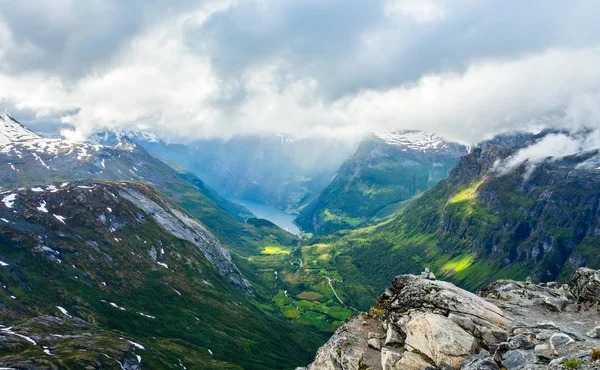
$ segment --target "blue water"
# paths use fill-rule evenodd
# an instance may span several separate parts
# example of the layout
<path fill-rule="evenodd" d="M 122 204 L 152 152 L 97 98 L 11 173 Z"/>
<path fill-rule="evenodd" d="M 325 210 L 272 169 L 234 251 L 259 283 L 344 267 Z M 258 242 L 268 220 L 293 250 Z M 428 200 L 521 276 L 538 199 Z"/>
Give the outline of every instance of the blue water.
<path fill-rule="evenodd" d="M 301 234 L 301 230 L 293 222 L 295 216 L 287 213 L 274 207 L 258 202 L 232 197 L 228 197 L 227 199 L 235 203 L 240 204 L 249 209 L 256 217 L 268 220 L 283 229 L 286 230 L 295 235 Z"/>

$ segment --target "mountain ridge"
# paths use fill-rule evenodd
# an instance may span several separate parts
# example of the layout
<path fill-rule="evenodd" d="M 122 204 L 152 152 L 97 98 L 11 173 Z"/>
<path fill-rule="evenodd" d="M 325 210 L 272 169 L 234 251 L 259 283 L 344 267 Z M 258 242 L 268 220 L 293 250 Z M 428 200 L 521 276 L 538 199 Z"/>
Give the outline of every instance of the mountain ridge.
<path fill-rule="evenodd" d="M 398 204 L 427 189 L 446 177 L 460 156 L 467 153 L 467 148 L 459 144 L 445 141 L 440 136 L 422 131 L 407 130 L 394 132 L 376 133 L 369 135 L 363 140 L 354 154 L 342 165 L 333 179 L 321 193 L 301 210 L 296 220 L 303 230 L 320 234 L 325 234 L 345 229 L 352 229 L 375 223 L 379 212 Z"/>

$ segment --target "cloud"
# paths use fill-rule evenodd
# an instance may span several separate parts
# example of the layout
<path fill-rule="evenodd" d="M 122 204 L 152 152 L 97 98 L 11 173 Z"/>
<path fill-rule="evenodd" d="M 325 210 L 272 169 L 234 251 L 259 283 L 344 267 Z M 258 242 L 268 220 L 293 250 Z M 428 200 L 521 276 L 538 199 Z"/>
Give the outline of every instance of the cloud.
<path fill-rule="evenodd" d="M 496 164 L 496 171 L 501 174 L 507 173 L 515 169 L 524 163 L 528 165 L 527 177 L 537 165 L 547 160 L 558 160 L 570 155 L 576 154 L 582 150 L 582 145 L 581 141 L 565 134 L 551 134 L 544 137 L 535 143 L 525 148 L 519 150 L 513 155 L 501 163 Z"/>
<path fill-rule="evenodd" d="M 377 0 L 370 2 L 351 2 L 339 0 L 264 0 L 191 2 L 158 0 L 143 2 L 54 0 L 49 2 L 26 1 L 0 6 L 0 99 L 15 108 L 16 118 L 27 118 L 31 123 L 60 122 L 70 125 L 78 136 L 108 127 L 143 128 L 177 140 L 211 136 L 228 137 L 238 134 L 284 133 L 298 136 L 321 135 L 353 137 L 371 131 L 407 128 L 428 129 L 451 139 L 473 143 L 500 132 L 531 127 L 597 127 L 600 120 L 600 63 L 600 24 L 594 20 L 600 6 L 594 1 L 553 2 L 483 1 Z"/>

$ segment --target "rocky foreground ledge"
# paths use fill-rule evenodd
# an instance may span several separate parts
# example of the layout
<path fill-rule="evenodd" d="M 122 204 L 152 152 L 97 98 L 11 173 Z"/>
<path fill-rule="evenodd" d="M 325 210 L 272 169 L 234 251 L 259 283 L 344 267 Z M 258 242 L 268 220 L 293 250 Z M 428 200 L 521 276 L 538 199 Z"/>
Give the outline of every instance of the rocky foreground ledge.
<path fill-rule="evenodd" d="M 420 276 L 410 275 L 395 276 L 391 287 L 378 298 L 375 306 L 367 313 L 354 316 L 347 320 L 319 350 L 313 363 L 302 369 L 317 370 L 342 369 L 346 370 L 389 369 L 415 370 L 456 369 L 470 370 L 563 369 L 600 369 L 600 314 L 598 308 L 600 297 L 600 271 L 582 268 L 575 273 L 571 284 L 560 285 L 555 283 L 539 284 L 507 280 L 496 281 L 485 288 L 477 295 L 459 288 L 448 282 L 438 281 L 428 270 Z"/>

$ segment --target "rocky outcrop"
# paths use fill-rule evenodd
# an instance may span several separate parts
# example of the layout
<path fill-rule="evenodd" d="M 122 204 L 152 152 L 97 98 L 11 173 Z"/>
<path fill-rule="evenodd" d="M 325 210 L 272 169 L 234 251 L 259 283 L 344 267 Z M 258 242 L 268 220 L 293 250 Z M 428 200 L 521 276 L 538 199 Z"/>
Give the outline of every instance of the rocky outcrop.
<path fill-rule="evenodd" d="M 309 365 L 308 370 L 391 369 L 415 370 L 430 369 L 494 370 L 541 369 L 600 369 L 600 342 L 596 339 L 600 333 L 599 321 L 600 317 L 596 308 L 580 304 L 581 299 L 595 303 L 598 271 L 580 268 L 571 285 L 553 283 L 537 284 L 507 280 L 500 280 L 489 285 L 476 295 L 443 281 L 429 279 L 429 274 L 395 276 L 392 285 L 377 300 L 376 305 L 369 312 L 354 316 L 345 322 L 325 345 L 320 348 L 313 363 Z"/>
<path fill-rule="evenodd" d="M 578 302 L 592 303 L 596 304 L 600 303 L 600 271 L 594 270 L 587 268 L 581 268 L 574 274 L 571 290 L 572 294 L 574 295 Z"/>

